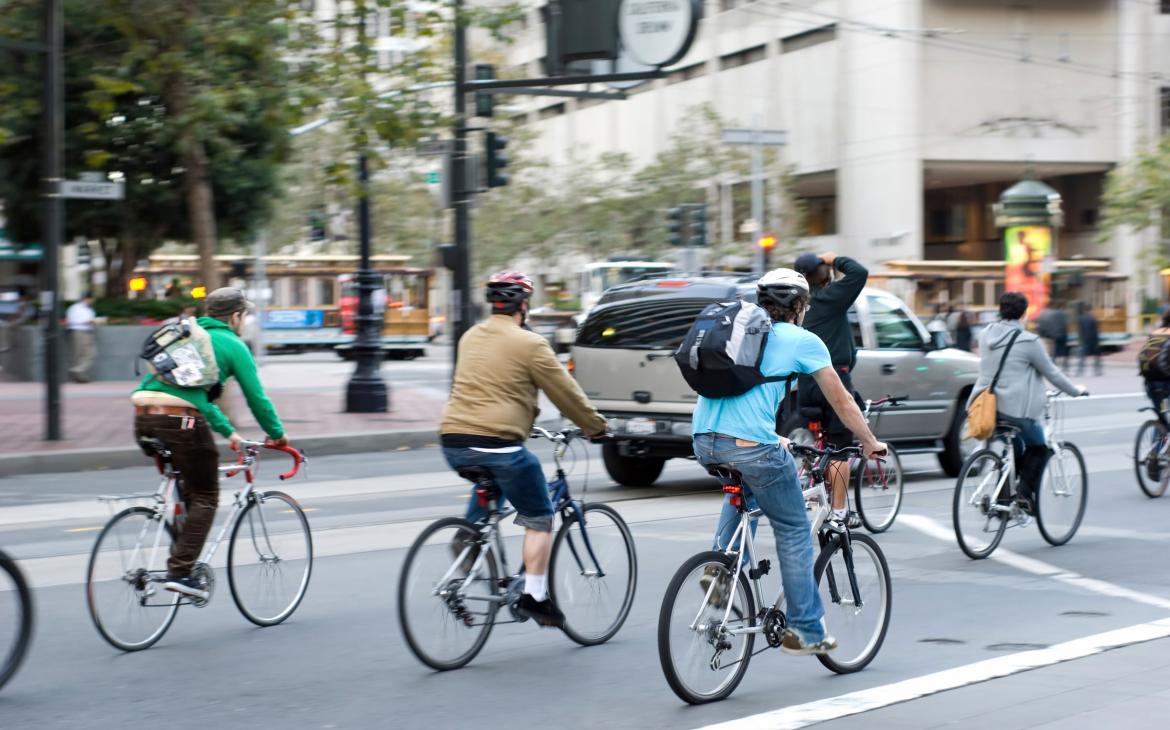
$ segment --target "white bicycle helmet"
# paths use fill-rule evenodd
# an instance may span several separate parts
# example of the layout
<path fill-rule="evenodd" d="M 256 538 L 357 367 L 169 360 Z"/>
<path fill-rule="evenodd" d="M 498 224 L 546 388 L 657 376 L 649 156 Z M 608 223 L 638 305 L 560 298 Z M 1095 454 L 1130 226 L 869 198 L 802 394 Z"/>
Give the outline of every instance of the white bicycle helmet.
<path fill-rule="evenodd" d="M 805 276 L 792 269 L 786 268 L 778 268 L 767 273 L 757 281 L 758 302 L 762 305 L 769 304 L 780 307 L 791 307 L 798 299 L 808 300 L 810 296 L 808 283 Z"/>

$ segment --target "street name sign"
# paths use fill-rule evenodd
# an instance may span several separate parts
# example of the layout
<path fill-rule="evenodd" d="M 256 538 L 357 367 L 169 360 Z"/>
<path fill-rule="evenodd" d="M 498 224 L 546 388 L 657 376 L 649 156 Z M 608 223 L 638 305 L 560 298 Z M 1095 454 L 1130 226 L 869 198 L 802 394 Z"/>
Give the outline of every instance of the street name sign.
<path fill-rule="evenodd" d="M 722 130 L 722 140 L 724 144 L 742 145 L 760 144 L 766 146 L 782 146 L 786 145 L 787 132 L 783 130 L 728 128 Z"/>
<path fill-rule="evenodd" d="M 699 21 L 703 14 L 703 0 L 622 0 L 619 10 L 619 29 L 622 46 L 632 59 L 644 65 L 661 68 L 681 60 L 686 54 L 695 38 Z"/>
<path fill-rule="evenodd" d="M 62 197 L 73 199 L 120 200 L 124 198 L 124 182 L 94 182 L 82 180 L 72 181 L 68 180 L 61 183 L 60 190 Z"/>

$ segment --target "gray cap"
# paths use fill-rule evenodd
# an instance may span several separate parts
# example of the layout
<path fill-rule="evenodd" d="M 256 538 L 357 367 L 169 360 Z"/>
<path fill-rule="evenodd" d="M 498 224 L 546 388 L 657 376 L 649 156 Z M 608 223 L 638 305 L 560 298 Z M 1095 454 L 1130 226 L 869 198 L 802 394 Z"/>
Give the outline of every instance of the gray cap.
<path fill-rule="evenodd" d="M 213 291 L 206 297 L 205 304 L 207 316 L 217 318 L 226 317 L 236 312 L 246 310 L 252 307 L 252 303 L 245 296 L 242 290 L 232 287 L 223 287 Z"/>

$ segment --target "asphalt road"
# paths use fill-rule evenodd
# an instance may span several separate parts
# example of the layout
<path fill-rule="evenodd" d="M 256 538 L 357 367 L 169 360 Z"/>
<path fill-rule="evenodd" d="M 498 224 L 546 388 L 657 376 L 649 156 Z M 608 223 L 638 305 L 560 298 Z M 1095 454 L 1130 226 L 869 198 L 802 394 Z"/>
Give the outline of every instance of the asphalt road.
<path fill-rule="evenodd" d="M 407 545 L 432 519 L 461 512 L 468 488 L 445 469 L 437 450 L 312 458 L 305 478 L 282 486 L 308 509 L 318 555 L 307 597 L 294 616 L 279 627 L 258 629 L 238 615 L 221 572 L 219 593 L 206 609 L 183 608 L 169 633 L 151 650 L 125 655 L 101 641 L 85 612 L 82 581 L 88 550 L 108 513 L 95 495 L 151 490 L 157 477 L 149 468 L 0 479 L 0 544 L 18 558 L 36 586 L 37 630 L 29 662 L 0 695 L 0 726 L 7 728 L 121 728 L 146 722 L 171 727 L 412 728 L 552 726 L 564 728 L 694 728 L 915 677 L 1164 617 L 1170 608 L 1170 567 L 1160 559 L 1170 539 L 1170 498 L 1151 502 L 1136 487 L 1129 455 L 1141 399 L 1116 396 L 1069 403 L 1064 434 L 1082 448 L 1090 470 L 1090 499 L 1085 523 L 1070 545 L 1052 549 L 1033 527 L 1009 530 L 994 559 L 973 563 L 960 553 L 949 530 L 952 481 L 942 477 L 932 456 L 906 457 L 907 495 L 896 525 L 878 538 L 893 570 L 893 616 L 887 640 L 872 666 L 853 676 L 833 676 L 817 662 L 768 651 L 754 659 L 743 683 L 729 701 L 688 708 L 669 691 L 658 665 L 655 636 L 658 609 L 667 582 L 681 561 L 708 546 L 721 494 L 694 463 L 674 462 L 654 487 L 630 489 L 609 484 L 590 445 L 572 475 L 578 496 L 589 466 L 588 500 L 610 502 L 626 517 L 638 542 L 639 580 L 632 615 L 616 638 L 602 647 L 580 648 L 558 632 L 525 625 L 499 625 L 480 656 L 466 669 L 440 674 L 424 668 L 404 646 L 394 606 L 396 581 Z M 760 532 L 771 555 L 770 530 Z M 279 461 L 265 470 L 271 484 Z"/>

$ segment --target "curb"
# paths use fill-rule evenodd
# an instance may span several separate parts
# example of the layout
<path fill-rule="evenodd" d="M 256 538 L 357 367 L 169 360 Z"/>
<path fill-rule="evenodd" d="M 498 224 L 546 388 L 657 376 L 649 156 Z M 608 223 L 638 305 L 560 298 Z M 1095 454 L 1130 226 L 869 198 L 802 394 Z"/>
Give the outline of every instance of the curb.
<path fill-rule="evenodd" d="M 150 464 L 140 449 L 132 447 L 74 449 L 16 454 L 0 454 L 0 478 L 22 475 L 86 471 L 145 466 Z M 342 454 L 412 449 L 435 445 L 438 441 L 437 429 L 421 430 L 369 431 L 301 437 L 294 444 L 309 457 Z M 220 450 L 226 460 L 230 460 L 230 451 L 222 444 Z"/>

